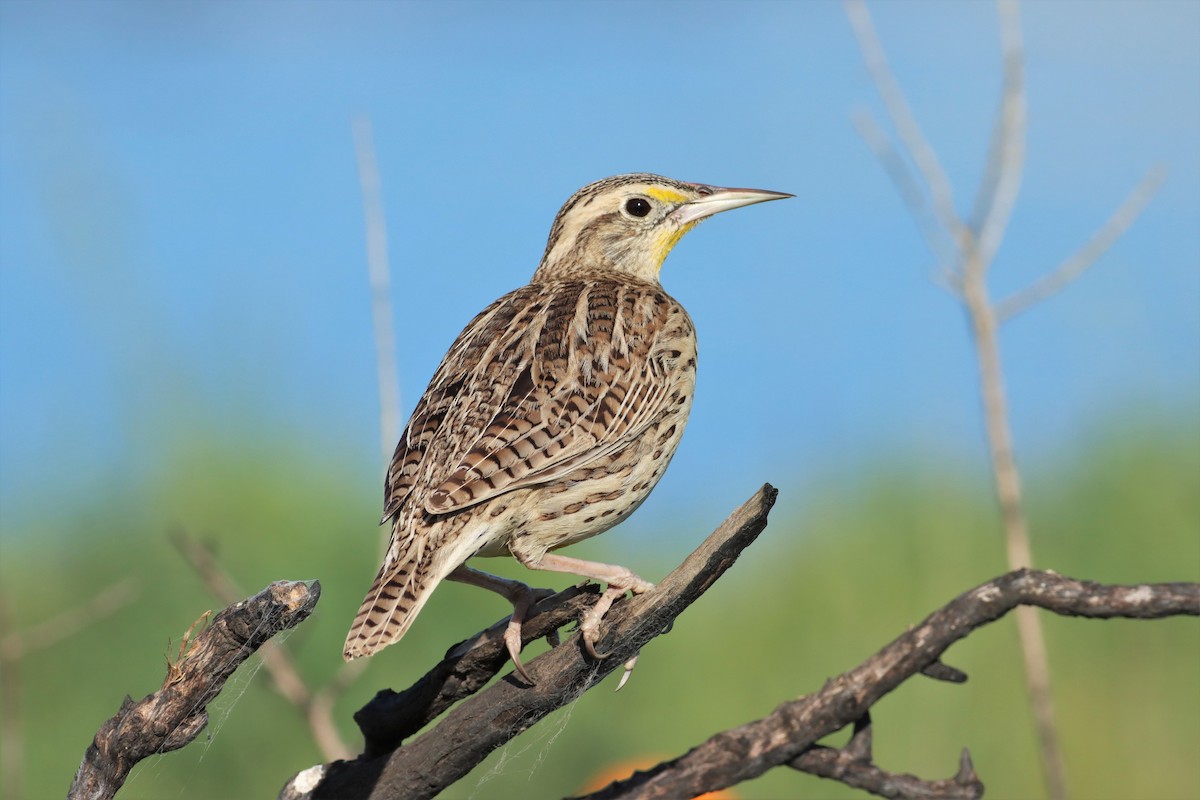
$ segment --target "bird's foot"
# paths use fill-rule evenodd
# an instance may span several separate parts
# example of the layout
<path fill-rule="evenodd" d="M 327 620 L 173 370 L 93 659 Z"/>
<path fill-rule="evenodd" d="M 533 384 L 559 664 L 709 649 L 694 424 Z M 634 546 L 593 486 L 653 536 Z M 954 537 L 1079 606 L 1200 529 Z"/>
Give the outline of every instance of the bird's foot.
<path fill-rule="evenodd" d="M 591 657 L 598 660 L 608 658 L 607 654 L 599 654 L 594 645 L 599 638 L 599 624 L 615 600 L 623 596 L 628 592 L 635 594 L 640 594 L 653 588 L 653 584 L 640 578 L 635 575 L 631 575 L 632 580 L 618 584 L 610 584 L 597 601 L 581 619 L 579 627 L 583 640 L 585 648 Z"/>
<path fill-rule="evenodd" d="M 533 589 L 522 582 L 492 575 L 461 564 L 448 575 L 448 579 L 481 587 L 502 595 L 513 605 L 513 612 L 505 626 L 502 638 L 516 670 L 522 679 L 532 685 L 532 681 L 519 657 L 522 645 L 522 624 L 531 608 L 539 602 L 555 594 L 553 589 Z M 494 639 L 498 626 L 494 627 L 468 644 L 467 649 L 472 649 Z"/>
<path fill-rule="evenodd" d="M 522 646 L 522 625 L 530 609 L 540 601 L 555 594 L 554 590 L 544 589 L 532 589 L 522 583 L 523 591 L 514 592 L 510 599 L 513 604 L 513 612 L 506 627 L 503 639 L 516 671 L 525 682 L 531 685 L 535 683 L 526 670 L 520 658 Z M 557 630 L 552 633 L 557 639 Z"/>
<path fill-rule="evenodd" d="M 639 594 L 654 588 L 654 584 L 641 578 L 626 567 L 587 561 L 544 551 L 528 551 L 510 545 L 510 551 L 517 560 L 528 568 L 570 573 L 607 584 L 607 588 L 592 607 L 581 618 L 579 626 L 585 649 L 592 658 L 599 660 L 608 657 L 597 652 L 595 645 L 599 638 L 600 622 L 615 600 L 628 592 Z M 626 662 L 620 685 L 624 686 L 636 661 L 636 656 Z"/>

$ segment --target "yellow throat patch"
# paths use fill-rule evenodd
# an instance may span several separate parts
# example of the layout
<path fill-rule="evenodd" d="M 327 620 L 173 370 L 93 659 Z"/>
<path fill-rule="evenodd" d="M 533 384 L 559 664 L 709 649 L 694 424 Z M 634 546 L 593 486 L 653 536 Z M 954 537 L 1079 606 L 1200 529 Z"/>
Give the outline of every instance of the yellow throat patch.
<path fill-rule="evenodd" d="M 660 272 L 667 256 L 682 237 L 686 233 L 697 224 L 697 220 L 671 232 L 666 232 L 659 238 L 654 254 L 657 268 Z M 690 198 L 676 191 L 658 187 L 651 187 L 646 190 L 646 194 L 662 202 L 672 204 L 680 204 L 688 202 Z"/>
<path fill-rule="evenodd" d="M 674 230 L 664 232 L 660 237 L 654 254 L 656 262 L 657 269 L 661 271 L 665 259 L 674 247 L 685 234 L 698 224 L 699 219 Z"/>

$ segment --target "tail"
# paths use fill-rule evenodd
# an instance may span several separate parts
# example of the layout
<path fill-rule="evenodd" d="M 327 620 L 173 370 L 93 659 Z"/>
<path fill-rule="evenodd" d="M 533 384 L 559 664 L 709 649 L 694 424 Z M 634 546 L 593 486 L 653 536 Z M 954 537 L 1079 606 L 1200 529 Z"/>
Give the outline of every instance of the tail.
<path fill-rule="evenodd" d="M 370 655 L 402 638 L 437 585 L 445 577 L 425 552 L 423 557 L 402 553 L 396 560 L 386 559 L 365 598 L 348 633 L 343 652 L 346 661 Z"/>

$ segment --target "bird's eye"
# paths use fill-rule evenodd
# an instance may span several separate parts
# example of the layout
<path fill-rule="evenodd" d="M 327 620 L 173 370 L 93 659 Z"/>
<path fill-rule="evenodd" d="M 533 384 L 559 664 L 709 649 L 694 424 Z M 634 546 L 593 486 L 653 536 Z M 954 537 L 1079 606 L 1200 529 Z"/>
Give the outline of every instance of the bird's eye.
<path fill-rule="evenodd" d="M 625 205 L 625 211 L 633 217 L 642 218 L 646 217 L 651 212 L 651 206 L 648 200 L 640 197 L 636 197 L 628 200 Z"/>

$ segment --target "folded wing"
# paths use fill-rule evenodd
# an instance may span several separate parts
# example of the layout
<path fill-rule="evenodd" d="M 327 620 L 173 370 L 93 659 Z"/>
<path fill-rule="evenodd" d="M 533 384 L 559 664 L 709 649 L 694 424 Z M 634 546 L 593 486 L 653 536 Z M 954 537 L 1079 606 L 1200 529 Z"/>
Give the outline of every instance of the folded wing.
<path fill-rule="evenodd" d="M 591 281 L 532 285 L 507 295 L 480 314 L 461 334 L 419 403 L 397 449 L 387 478 L 385 519 L 400 513 L 448 514 L 512 490 L 553 481 L 631 442 L 663 409 L 671 390 L 655 333 L 678 306 L 657 287 Z M 405 508 L 411 498 L 420 505 Z"/>

